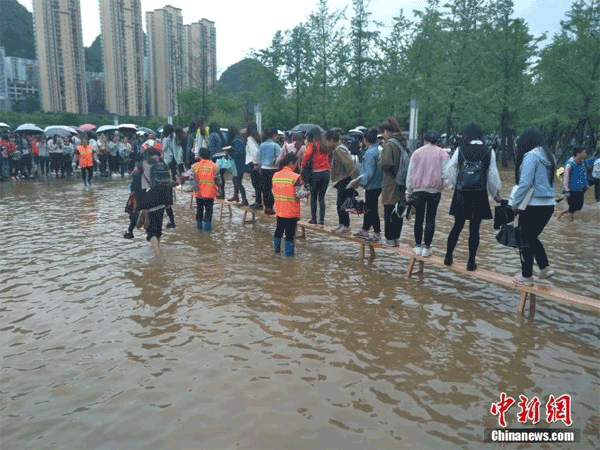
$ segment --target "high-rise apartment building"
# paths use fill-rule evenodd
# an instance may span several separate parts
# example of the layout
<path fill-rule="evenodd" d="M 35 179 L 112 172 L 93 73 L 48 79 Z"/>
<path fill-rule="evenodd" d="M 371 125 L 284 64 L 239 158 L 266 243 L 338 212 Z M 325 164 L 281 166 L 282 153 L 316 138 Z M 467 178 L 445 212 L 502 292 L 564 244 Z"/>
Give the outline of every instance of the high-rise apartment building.
<path fill-rule="evenodd" d="M 149 68 L 150 80 L 151 116 L 166 117 L 171 114 L 178 115 L 177 94 L 188 86 L 185 76 L 186 72 L 185 43 L 185 36 L 181 9 L 166 5 L 163 9 L 146 12 L 146 21 L 148 37 Z"/>
<path fill-rule="evenodd" d="M 34 23 L 36 39 L 36 51 L 40 69 L 41 106 L 44 111 L 64 111 L 79 114 L 87 114 L 88 110 L 85 79 L 85 60 L 83 48 L 82 28 L 80 0 L 33 0 Z"/>
<path fill-rule="evenodd" d="M 39 97 L 40 89 L 39 65 L 37 60 L 33 60 L 15 57 L 5 57 L 5 70 L 8 89 L 8 93 L 11 109 L 15 111 L 38 110 L 40 99 Z"/>
<path fill-rule="evenodd" d="M 107 111 L 114 114 L 128 116 L 146 116 L 146 106 L 145 85 L 143 77 L 144 61 L 144 48 L 142 22 L 141 0 L 100 0 L 100 13 L 103 48 L 103 55 L 105 79 L 105 103 Z"/>
<path fill-rule="evenodd" d="M 7 71 L 6 68 L 5 49 L 4 47 L 0 47 L 0 111 L 6 111 L 10 110 L 10 104 L 8 96 Z"/>
<path fill-rule="evenodd" d="M 215 83 L 217 71 L 216 64 L 216 30 L 214 22 L 203 18 L 202 20 L 185 26 L 186 32 L 187 56 L 187 81 L 189 87 L 198 87 L 207 92 L 211 86 Z"/>

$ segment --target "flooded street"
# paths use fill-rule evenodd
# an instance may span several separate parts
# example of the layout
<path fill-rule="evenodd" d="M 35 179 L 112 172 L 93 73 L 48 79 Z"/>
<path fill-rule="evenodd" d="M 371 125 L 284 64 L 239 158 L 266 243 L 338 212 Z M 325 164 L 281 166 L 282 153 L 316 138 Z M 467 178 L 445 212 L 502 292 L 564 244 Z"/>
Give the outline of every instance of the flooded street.
<path fill-rule="evenodd" d="M 0 183 L 0 329 L 2 362 L 0 384 L 0 445 L 1 449 L 168 448 L 368 449 L 499 448 L 483 442 L 484 429 L 500 427 L 490 408 L 504 392 L 518 401 L 519 394 L 542 401 L 541 421 L 535 427 L 567 428 L 562 422 L 547 424 L 544 407 L 550 396 L 572 395 L 572 426 L 582 432 L 579 444 L 520 444 L 518 448 L 600 448 L 600 367 L 598 314 L 539 298 L 534 321 L 517 319 L 518 293 L 426 264 L 424 277 L 406 278 L 407 257 L 378 250 L 375 261 L 358 261 L 358 244 L 308 232 L 306 241 L 297 240 L 294 259 L 272 253 L 273 221 L 260 214 L 255 224 L 242 225 L 242 212 L 236 209 L 220 223 L 217 205 L 211 234 L 196 231 L 194 211 L 189 209 L 189 194 L 178 193 L 174 207 L 177 229 L 163 229 L 162 258 L 154 258 L 142 231 L 135 229 L 135 240 L 122 239 L 129 220 L 123 209 L 128 196 L 127 180 L 95 178 L 91 189 L 68 179 Z M 549 284 L 600 300 L 600 211 L 590 191 L 574 223 L 552 219 L 541 237 L 557 275 Z M 477 265 L 513 276 L 521 269 L 517 251 L 496 244 L 491 220 L 483 223 Z M 433 244 L 434 255 L 443 255 L 452 220 L 448 214 L 451 192 L 443 192 Z M 454 256 L 456 264 L 466 264 L 468 230 L 464 230 Z M 336 225 L 335 190 L 329 185 L 326 225 Z M 506 414 L 508 428 L 533 427 L 518 423 L 516 403 Z M 401 243 L 413 246 L 412 219 L 403 228 Z M 504 197 L 511 189 L 511 172 L 504 172 Z M 359 230 L 363 217 L 350 216 L 353 231 Z M 307 218 L 309 205 L 302 202 L 302 215 Z M 253 192 L 246 177 L 247 193 Z"/>

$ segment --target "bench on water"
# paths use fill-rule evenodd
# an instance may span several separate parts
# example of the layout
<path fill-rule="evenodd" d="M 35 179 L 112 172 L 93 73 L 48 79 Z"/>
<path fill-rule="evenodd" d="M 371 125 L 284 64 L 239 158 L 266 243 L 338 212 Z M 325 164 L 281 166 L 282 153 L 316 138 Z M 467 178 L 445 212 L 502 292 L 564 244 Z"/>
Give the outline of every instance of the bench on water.
<path fill-rule="evenodd" d="M 297 225 L 300 229 L 298 239 L 305 239 L 307 229 L 317 233 L 330 235 L 360 244 L 360 252 L 359 257 L 362 261 L 365 257 L 366 247 L 369 247 L 371 259 L 376 256 L 375 248 L 380 248 L 394 253 L 403 254 L 409 257 L 409 261 L 406 273 L 408 277 L 418 274 L 423 274 L 425 263 L 440 266 L 445 269 L 453 271 L 463 275 L 479 279 L 510 289 L 514 289 L 520 292 L 520 299 L 517 310 L 521 316 L 524 311 L 528 299 L 529 301 L 530 318 L 534 313 L 538 296 L 564 304 L 573 306 L 596 313 L 600 313 L 600 300 L 590 297 L 573 293 L 550 285 L 537 284 L 531 287 L 515 283 L 511 276 L 480 268 L 475 271 L 467 271 L 464 263 L 459 264 L 455 261 L 452 266 L 444 266 L 442 257 L 434 256 L 424 257 L 416 255 L 410 247 L 403 245 L 396 247 L 390 247 L 375 243 L 370 243 L 349 234 L 341 234 L 333 233 L 333 228 L 320 226 L 300 220 Z M 253 223 L 256 219 L 256 210 L 223 200 L 215 200 L 215 204 L 220 204 L 220 220 L 222 220 L 225 208 L 228 208 L 229 215 L 233 216 L 231 205 L 244 211 L 243 223 Z M 269 218 L 275 218 L 275 216 L 263 215 Z M 248 214 L 251 214 L 251 219 L 247 219 Z M 190 200 L 190 208 L 192 208 L 192 200 Z"/>

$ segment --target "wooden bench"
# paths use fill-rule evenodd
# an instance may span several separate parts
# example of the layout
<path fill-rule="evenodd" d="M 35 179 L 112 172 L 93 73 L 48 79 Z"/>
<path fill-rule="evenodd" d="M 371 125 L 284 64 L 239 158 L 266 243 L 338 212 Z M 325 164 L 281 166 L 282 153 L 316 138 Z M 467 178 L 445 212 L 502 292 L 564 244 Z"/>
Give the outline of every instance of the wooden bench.
<path fill-rule="evenodd" d="M 524 311 L 528 299 L 531 319 L 535 311 L 536 301 L 538 296 L 553 300 L 563 304 L 575 306 L 582 309 L 596 313 L 600 313 L 600 300 L 566 291 L 550 285 L 537 284 L 531 287 L 516 283 L 511 276 L 480 268 L 474 271 L 466 271 L 466 262 L 459 263 L 455 260 L 452 266 L 445 266 L 442 258 L 434 255 L 426 257 L 416 255 L 410 247 L 403 245 L 395 247 L 385 246 L 381 244 L 367 242 L 350 234 L 333 233 L 333 228 L 316 225 L 300 220 L 297 225 L 300 229 L 298 239 L 305 239 L 307 229 L 320 234 L 329 235 L 359 244 L 359 257 L 361 261 L 365 258 L 366 248 L 369 248 L 370 258 L 376 258 L 375 248 L 380 248 L 387 251 L 408 256 L 409 261 L 406 273 L 408 277 L 418 274 L 424 274 L 425 262 L 432 265 L 436 265 L 463 275 L 489 282 L 510 289 L 520 291 L 520 300 L 516 311 L 521 315 Z M 225 200 L 214 200 L 221 205 L 221 219 L 225 205 L 231 214 L 231 204 L 244 211 L 243 223 L 253 223 L 256 218 L 254 209 L 234 204 Z M 247 222 L 246 218 L 249 211 L 252 215 L 252 220 Z M 275 220 L 276 216 L 263 215 L 268 218 Z"/>

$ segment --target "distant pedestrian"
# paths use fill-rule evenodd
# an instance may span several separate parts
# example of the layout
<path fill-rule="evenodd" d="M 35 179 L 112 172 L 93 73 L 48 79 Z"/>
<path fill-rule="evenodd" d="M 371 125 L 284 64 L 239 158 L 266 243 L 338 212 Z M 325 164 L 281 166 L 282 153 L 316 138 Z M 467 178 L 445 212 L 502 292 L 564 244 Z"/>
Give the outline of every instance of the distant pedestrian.
<path fill-rule="evenodd" d="M 261 137 L 258 132 L 256 123 L 250 122 L 246 128 L 246 163 L 248 164 L 251 178 L 251 183 L 255 193 L 255 202 L 250 207 L 254 209 L 262 209 L 263 203 L 260 176 L 260 167 L 258 158 L 259 144 L 261 141 Z"/>
<path fill-rule="evenodd" d="M 81 144 L 77 149 L 74 157 L 81 171 L 82 178 L 84 186 L 91 185 L 92 181 L 93 172 L 94 156 L 93 149 L 86 138 L 84 137 Z"/>
<path fill-rule="evenodd" d="M 583 208 L 585 191 L 588 189 L 588 184 L 586 174 L 585 160 L 587 156 L 586 148 L 582 147 L 575 147 L 573 150 L 573 155 L 565 164 L 563 176 L 563 194 L 567 199 L 568 209 L 561 211 L 557 214 L 557 220 L 566 214 L 570 214 L 570 221 L 573 221 L 575 212 L 579 211 Z"/>

